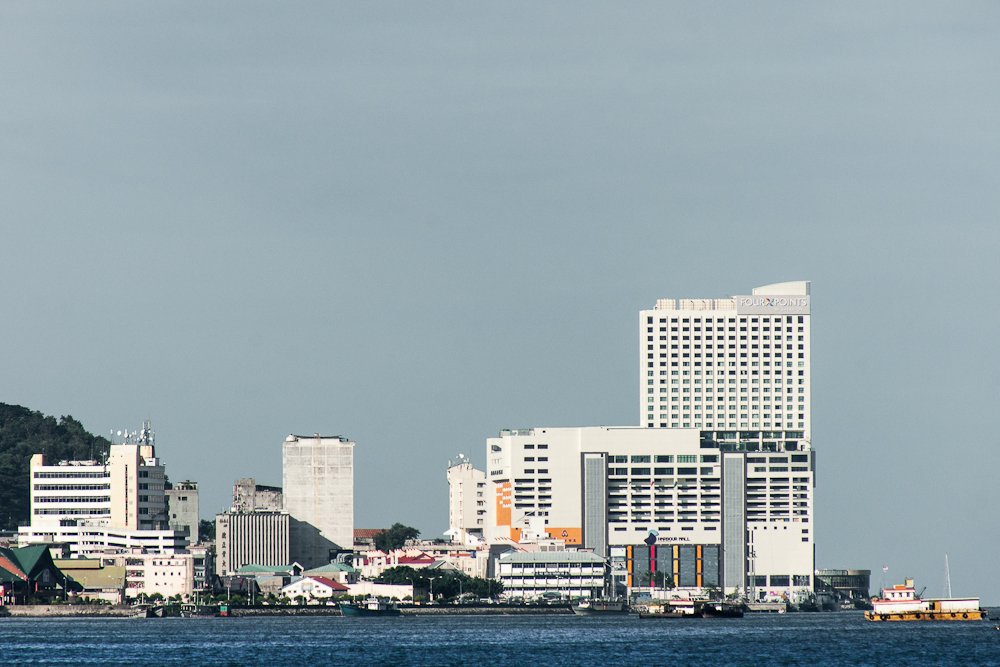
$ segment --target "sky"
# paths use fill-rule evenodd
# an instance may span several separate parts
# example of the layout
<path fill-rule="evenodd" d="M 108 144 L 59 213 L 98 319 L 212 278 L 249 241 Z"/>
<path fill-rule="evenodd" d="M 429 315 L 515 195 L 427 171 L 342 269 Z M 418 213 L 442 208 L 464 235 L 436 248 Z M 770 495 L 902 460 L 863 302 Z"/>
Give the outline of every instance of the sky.
<path fill-rule="evenodd" d="M 991 557 L 1000 547 L 993 503 L 1000 465 L 997 437 L 1000 209 L 1000 4 L 988 2 L 595 2 L 503 3 L 179 2 L 19 3 L 2 0 L 0 12 L 0 280 L 4 286 L 0 350 L 0 401 L 77 419 L 97 435 L 151 421 L 171 480 L 198 480 L 203 518 L 225 509 L 239 476 L 281 485 L 281 442 L 289 433 L 343 435 L 356 441 L 355 526 L 413 525 L 429 538 L 447 531 L 446 463 L 462 452 L 485 464 L 485 440 L 503 428 L 639 423 L 639 311 L 663 297 L 723 297 L 776 281 L 812 280 L 813 445 L 817 453 L 816 566 L 872 569 L 873 588 L 910 576 L 940 594 L 948 552 L 954 593 L 1000 603 L 1000 585 Z"/>

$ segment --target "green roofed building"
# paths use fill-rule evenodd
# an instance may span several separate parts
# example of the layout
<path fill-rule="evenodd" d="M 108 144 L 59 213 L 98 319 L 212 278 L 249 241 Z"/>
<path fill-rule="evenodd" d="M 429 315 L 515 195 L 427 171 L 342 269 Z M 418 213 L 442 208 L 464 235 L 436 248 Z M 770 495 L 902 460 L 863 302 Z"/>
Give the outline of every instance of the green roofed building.
<path fill-rule="evenodd" d="M 47 545 L 33 545 L 19 548 L 8 548 L 0 547 L 0 604 L 22 604 L 33 601 L 46 602 L 56 598 L 65 597 L 69 590 L 79 590 L 80 587 L 67 578 L 54 563 Z"/>

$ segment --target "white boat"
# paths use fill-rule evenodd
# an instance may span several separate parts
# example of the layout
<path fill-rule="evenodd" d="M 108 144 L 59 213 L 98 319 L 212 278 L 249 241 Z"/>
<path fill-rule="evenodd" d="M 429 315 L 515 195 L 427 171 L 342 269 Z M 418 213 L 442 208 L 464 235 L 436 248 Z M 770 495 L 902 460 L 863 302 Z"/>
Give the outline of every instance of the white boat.
<path fill-rule="evenodd" d="M 872 610 L 864 612 L 865 619 L 872 621 L 974 621 L 986 618 L 986 612 L 980 608 L 980 598 L 921 598 L 915 590 L 912 579 L 906 579 L 904 584 L 883 588 L 880 596 L 872 598 Z"/>

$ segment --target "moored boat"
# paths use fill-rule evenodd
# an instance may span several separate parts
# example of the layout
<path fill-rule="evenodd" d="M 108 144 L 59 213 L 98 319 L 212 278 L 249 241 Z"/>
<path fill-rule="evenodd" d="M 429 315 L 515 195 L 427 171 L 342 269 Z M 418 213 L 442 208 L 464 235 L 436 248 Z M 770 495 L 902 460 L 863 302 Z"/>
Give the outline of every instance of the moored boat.
<path fill-rule="evenodd" d="M 716 601 L 706 601 L 696 606 L 696 612 L 703 618 L 744 618 L 744 613 L 743 605 L 740 603 L 735 603 Z"/>
<path fill-rule="evenodd" d="M 690 600 L 673 600 L 662 603 L 650 604 L 637 608 L 640 619 L 689 619 L 700 618 L 700 614 L 697 614 L 694 602 Z"/>
<path fill-rule="evenodd" d="M 629 610 L 625 602 L 619 600 L 595 599 L 593 600 L 584 600 L 571 607 L 574 614 L 583 615 L 627 614 Z"/>
<path fill-rule="evenodd" d="M 986 613 L 980 606 L 979 598 L 922 598 L 916 593 L 912 579 L 906 579 L 904 584 L 882 589 L 880 597 L 872 598 L 872 610 L 864 612 L 864 617 L 870 621 L 978 621 L 987 617 Z"/>
<path fill-rule="evenodd" d="M 375 616 L 399 616 L 401 612 L 396 606 L 386 601 L 374 598 L 370 598 L 359 603 L 341 603 L 340 607 L 342 615 L 351 617 L 360 616 L 370 617 Z"/>

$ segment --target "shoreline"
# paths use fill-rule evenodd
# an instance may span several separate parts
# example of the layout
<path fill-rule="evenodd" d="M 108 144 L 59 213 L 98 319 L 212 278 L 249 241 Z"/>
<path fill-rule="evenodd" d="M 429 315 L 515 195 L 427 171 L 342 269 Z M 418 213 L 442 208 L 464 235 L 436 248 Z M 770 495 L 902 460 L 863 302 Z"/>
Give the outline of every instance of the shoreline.
<path fill-rule="evenodd" d="M 126 606 L 70 605 L 12 605 L 0 607 L 0 617 L 41 618 L 135 618 L 135 608 Z M 569 606 L 506 606 L 502 605 L 466 606 L 435 605 L 416 607 L 400 607 L 400 616 L 472 616 L 573 614 Z M 286 606 L 230 607 L 229 617 L 238 618 L 269 617 L 296 617 L 343 616 L 338 606 Z M 211 613 L 199 613 L 190 618 L 212 618 L 217 615 Z"/>

